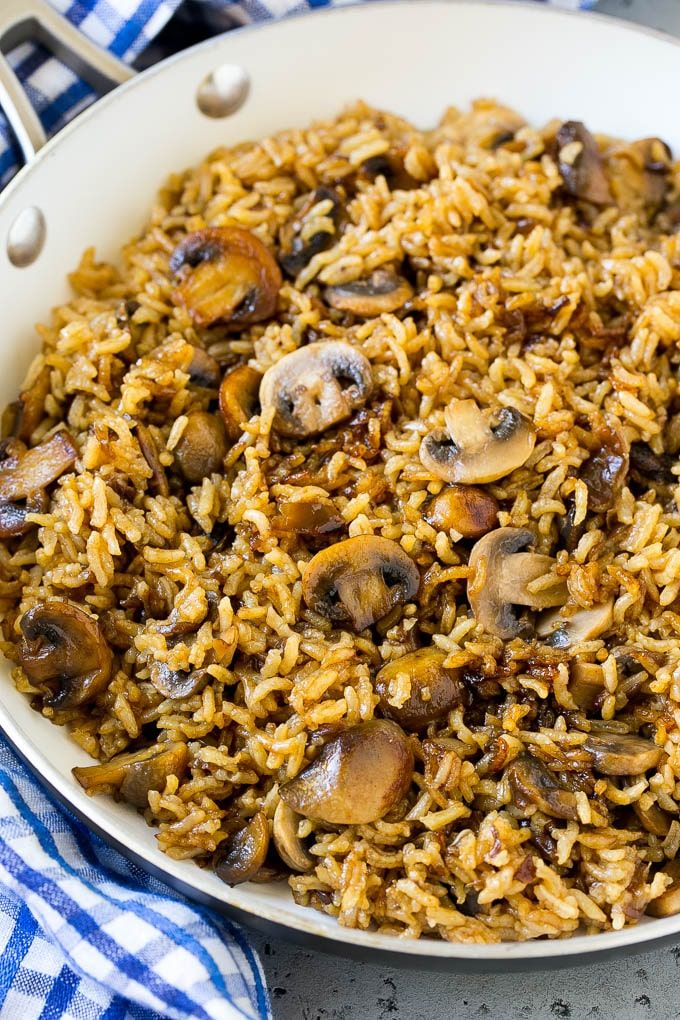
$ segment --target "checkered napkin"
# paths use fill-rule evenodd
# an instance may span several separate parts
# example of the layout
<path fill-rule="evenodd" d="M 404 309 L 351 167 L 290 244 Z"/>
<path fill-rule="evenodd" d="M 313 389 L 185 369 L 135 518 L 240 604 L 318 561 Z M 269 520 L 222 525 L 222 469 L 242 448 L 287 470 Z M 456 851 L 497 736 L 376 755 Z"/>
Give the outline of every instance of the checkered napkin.
<path fill-rule="evenodd" d="M 0 736 L 0 1020 L 164 1020 L 228 1020 L 271 1017 L 262 970 L 243 933 L 236 926 L 188 902 L 107 847 L 66 811 L 56 806 L 28 775 Z M 49 0 L 87 35 L 129 63 L 148 46 L 180 6 L 182 0 Z M 54 133 L 96 97 L 88 86 L 37 44 L 25 43 L 9 54 L 10 62 L 29 95 L 48 134 Z M 192 16 L 200 16 L 213 32 L 312 8 L 333 5 L 334 0 L 189 0 Z M 6 184 L 20 166 L 20 153 L 0 112 L 0 188 Z M 554 0 L 560 7 L 592 7 L 593 0 Z"/>

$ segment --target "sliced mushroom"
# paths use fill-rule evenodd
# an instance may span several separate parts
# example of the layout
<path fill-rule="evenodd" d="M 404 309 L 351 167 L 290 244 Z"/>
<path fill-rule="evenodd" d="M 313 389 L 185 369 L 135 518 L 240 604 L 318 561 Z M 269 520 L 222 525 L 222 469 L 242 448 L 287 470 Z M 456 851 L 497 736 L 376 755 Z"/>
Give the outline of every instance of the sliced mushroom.
<path fill-rule="evenodd" d="M 73 768 L 72 772 L 75 778 L 88 793 L 95 794 L 109 791 L 112 787 L 123 800 L 139 808 L 146 808 L 148 804 L 148 794 L 152 791 L 162 791 L 169 776 L 174 774 L 180 782 L 188 770 L 189 752 L 185 743 L 177 742 L 157 744 L 138 752 L 121 754 L 104 763 L 91 766 Z"/>
<path fill-rule="evenodd" d="M 29 530 L 37 525 L 27 520 L 28 515 L 32 513 L 45 513 L 49 504 L 49 497 L 45 491 L 41 490 L 29 496 L 24 504 L 12 502 L 6 503 L 0 503 L 0 539 L 4 540 L 26 534 Z"/>
<path fill-rule="evenodd" d="M 592 757 L 593 767 L 604 775 L 625 776 L 637 776 L 658 765 L 663 755 L 663 749 L 647 739 L 630 734 L 598 733 L 590 733 L 582 746 Z"/>
<path fill-rule="evenodd" d="M 569 615 L 560 609 L 544 614 L 537 623 L 536 632 L 538 636 L 545 639 L 544 643 L 557 648 L 569 648 L 587 641 L 594 640 L 611 628 L 613 621 L 613 599 L 589 609 L 580 609 Z"/>
<path fill-rule="evenodd" d="M 425 468 L 436 476 L 450 482 L 477 484 L 491 482 L 507 475 L 525 463 L 533 451 L 536 439 L 535 431 L 532 424 L 514 408 L 502 408 L 496 411 L 481 411 L 474 400 L 454 400 L 445 411 L 446 430 L 437 429 L 423 438 L 420 448 L 420 458 Z"/>
<path fill-rule="evenodd" d="M 313 860 L 307 851 L 298 835 L 298 825 L 300 817 L 281 799 L 274 814 L 272 834 L 275 847 L 279 855 L 285 864 L 295 872 L 306 873 L 313 869 Z"/>
<path fill-rule="evenodd" d="M 262 379 L 262 375 L 254 369 L 247 365 L 241 365 L 226 374 L 223 379 L 219 392 L 219 407 L 225 427 L 228 439 L 235 443 L 243 433 L 243 424 L 249 421 L 258 411 L 260 404 L 259 392 Z"/>
<path fill-rule="evenodd" d="M 200 230 L 188 235 L 175 249 L 170 260 L 170 268 L 180 280 L 172 298 L 186 309 L 197 326 L 207 327 L 217 324 L 245 326 L 267 319 L 275 313 L 278 294 L 282 281 L 280 270 L 274 258 L 265 246 L 252 232 L 236 227 L 213 227 Z"/>
<path fill-rule="evenodd" d="M 670 828 L 671 821 L 671 817 L 668 813 L 661 809 L 657 803 L 653 803 L 648 807 L 642 807 L 641 803 L 639 801 L 632 803 L 633 811 L 645 830 L 651 834 L 663 839 L 667 836 Z"/>
<path fill-rule="evenodd" d="M 54 601 L 36 605 L 25 613 L 20 624 L 23 640 L 19 646 L 17 660 L 32 683 L 45 685 L 50 694 L 42 699 L 45 707 L 56 709 L 68 709 L 77 707 L 91 700 L 105 689 L 110 679 L 112 666 L 112 653 L 96 620 L 77 607 L 62 601 Z"/>
<path fill-rule="evenodd" d="M 338 624 L 350 623 L 356 631 L 360 631 L 386 616 L 395 606 L 406 602 L 415 596 L 419 588 L 420 576 L 415 563 L 396 542 L 379 536 L 363 535 L 344 540 L 318 552 L 306 566 L 302 579 L 302 592 L 304 600 L 310 608 Z"/>
<path fill-rule="evenodd" d="M 454 530 L 465 538 L 478 538 L 496 528 L 499 505 L 494 497 L 477 487 L 466 485 L 450 485 L 432 500 L 424 515 L 425 520 L 439 531 Z"/>
<path fill-rule="evenodd" d="M 674 473 L 672 469 L 676 462 L 675 458 L 669 453 L 656 454 L 647 443 L 636 441 L 631 444 L 629 453 L 630 465 L 630 474 L 633 480 L 648 488 L 652 486 L 677 484 L 680 480 Z"/>
<path fill-rule="evenodd" d="M 221 370 L 218 361 L 204 349 L 199 347 L 194 347 L 194 351 L 191 363 L 188 368 L 188 372 L 191 382 L 198 386 L 208 389 L 215 389 L 219 387 L 221 376 Z"/>
<path fill-rule="evenodd" d="M 642 204 L 655 210 L 662 204 L 669 182 L 669 173 L 672 163 L 672 153 L 667 144 L 660 139 L 652 137 L 639 140 L 628 144 L 615 145 L 607 152 L 607 167 L 611 190 L 618 205 L 624 207 Z"/>
<path fill-rule="evenodd" d="M 332 189 L 322 185 L 305 197 L 292 219 L 282 226 L 279 233 L 280 252 L 279 261 L 286 274 L 294 278 L 311 260 L 317 254 L 330 248 L 336 242 L 342 207 L 342 201 L 340 195 Z"/>
<path fill-rule="evenodd" d="M 278 516 L 273 519 L 271 524 L 273 533 L 299 536 L 305 540 L 311 542 L 324 539 L 345 527 L 344 518 L 339 514 L 331 500 L 323 501 L 319 500 L 305 501 L 284 501 L 278 504 Z"/>
<path fill-rule="evenodd" d="M 470 605 L 477 620 L 488 632 L 504 640 L 531 633 L 531 628 L 516 610 L 519 606 L 540 609 L 564 604 L 569 596 L 564 580 L 553 575 L 552 583 L 535 591 L 528 590 L 531 583 L 551 573 L 556 561 L 545 555 L 523 551 L 535 540 L 533 535 L 529 530 L 504 527 L 491 532 L 479 540 L 472 549 L 469 562 L 472 573 L 468 580 L 467 592 Z"/>
<path fill-rule="evenodd" d="M 442 717 L 464 701 L 465 688 L 460 677 L 460 670 L 443 667 L 447 654 L 433 646 L 409 653 L 383 666 L 376 676 L 375 689 L 380 698 L 380 706 L 382 714 L 398 723 L 406 730 L 417 730 Z M 392 704 L 390 700 L 393 696 L 393 687 L 400 675 L 406 675 L 410 681 L 410 692 L 407 700 L 399 706 Z"/>
<path fill-rule="evenodd" d="M 259 396 L 263 411 L 275 407 L 274 427 L 280 434 L 302 438 L 319 433 L 349 417 L 353 411 L 365 404 L 372 392 L 372 379 L 370 363 L 359 350 L 341 340 L 310 344 L 288 354 L 267 370 L 261 382 Z"/>
<path fill-rule="evenodd" d="M 149 486 L 152 492 L 162 496 L 169 496 L 169 486 L 165 470 L 160 460 L 156 443 L 150 430 L 143 424 L 138 422 L 136 428 L 137 440 L 143 457 L 151 471 L 151 476 Z"/>
<path fill-rule="evenodd" d="M 46 488 L 72 467 L 76 460 L 78 451 L 72 438 L 68 432 L 61 430 L 31 449 L 26 449 L 19 441 L 12 441 L 4 446 L 8 455 L 0 463 L 0 501 L 5 503 L 25 499 L 35 493 Z"/>
<path fill-rule="evenodd" d="M 627 443 L 618 420 L 610 415 L 601 420 L 592 422 L 592 430 L 589 440 L 593 449 L 590 458 L 581 466 L 581 477 L 588 489 L 588 507 L 597 512 L 604 512 L 612 507 L 625 481 L 629 465 L 629 456 Z"/>
<path fill-rule="evenodd" d="M 575 821 L 579 820 L 575 793 L 559 782 L 556 776 L 542 763 L 528 754 L 522 754 L 512 762 L 504 773 L 508 779 L 514 802 L 519 808 L 524 809 L 533 805 L 546 814 L 551 816 Z"/>
<path fill-rule="evenodd" d="M 561 126 L 556 137 L 558 168 L 564 183 L 565 190 L 574 197 L 599 205 L 613 204 L 613 199 L 605 171 L 603 158 L 595 140 L 583 123 L 576 121 L 568 121 Z"/>
<path fill-rule="evenodd" d="M 213 856 L 213 868 L 218 877 L 227 884 L 231 886 L 252 880 L 264 865 L 269 846 L 269 825 L 264 812 L 259 812 L 250 819 L 246 825 L 220 842 Z"/>
<path fill-rule="evenodd" d="M 661 918 L 670 916 L 680 913 L 680 860 L 676 859 L 669 861 L 659 869 L 661 873 L 672 879 L 671 883 L 662 894 L 650 902 L 647 908 L 647 914 L 656 918 Z"/>
<path fill-rule="evenodd" d="M 203 410 L 193 410 L 187 416 L 187 422 L 174 451 L 176 463 L 187 482 L 194 484 L 213 474 L 223 471 L 227 447 L 226 434 L 222 418 Z"/>
<path fill-rule="evenodd" d="M 600 664 L 577 661 L 571 664 L 570 671 L 569 692 L 577 706 L 585 711 L 593 709 L 605 690 L 604 672 Z"/>
<path fill-rule="evenodd" d="M 212 678 L 207 669 L 197 669 L 188 673 L 180 670 L 171 670 L 165 663 L 153 662 L 150 667 L 150 683 L 165 697 L 171 699 L 181 699 L 190 697 L 202 691 Z"/>
<path fill-rule="evenodd" d="M 324 298 L 331 307 L 365 318 L 377 317 L 381 314 L 394 312 L 403 306 L 413 295 L 413 291 L 409 283 L 391 270 L 380 269 L 375 271 L 366 279 L 354 281 L 350 283 L 327 287 L 324 293 Z"/>
<path fill-rule="evenodd" d="M 45 402 L 51 387 L 51 368 L 45 364 L 31 386 L 21 392 L 17 401 L 8 408 L 11 421 L 10 434 L 23 441 L 28 442 L 33 432 L 43 419 L 45 408 Z"/>
<path fill-rule="evenodd" d="M 395 723 L 387 720 L 374 720 L 347 728 L 323 746 L 317 759 L 280 789 L 281 798 L 298 814 L 331 824 L 367 824 L 383 818 L 404 798 L 411 784 L 413 768 L 413 754 L 407 736 Z"/>

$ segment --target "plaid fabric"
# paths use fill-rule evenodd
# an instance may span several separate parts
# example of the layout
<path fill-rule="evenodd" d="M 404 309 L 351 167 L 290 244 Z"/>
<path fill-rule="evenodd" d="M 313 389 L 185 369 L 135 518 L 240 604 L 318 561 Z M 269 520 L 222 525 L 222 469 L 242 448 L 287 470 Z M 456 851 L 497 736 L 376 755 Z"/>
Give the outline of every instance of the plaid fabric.
<path fill-rule="evenodd" d="M 107 847 L 64 809 L 58 808 L 27 774 L 0 736 L 0 1020 L 164 1020 L 234 1020 L 238 1018 L 271 1018 L 262 970 L 243 933 L 234 925 L 187 901 Z M 126 61 L 133 61 L 151 42 L 181 5 L 181 0 L 49 0 L 53 5 L 93 40 Z M 9 59 L 49 134 L 56 131 L 96 98 L 91 89 L 41 47 L 27 42 L 9 54 Z M 345 0 L 186 0 L 184 16 L 201 19 L 210 31 L 219 31 Z M 20 167 L 20 152 L 0 112 L 0 189 Z M 594 0 L 553 0 L 559 7 L 592 7 Z"/>
<path fill-rule="evenodd" d="M 4 1020 L 162 1020 L 169 1017 L 178 1020 L 270 1020 L 269 1004 L 260 964 L 241 931 L 227 920 L 192 904 L 109 848 L 75 818 L 52 802 L 0 738 L 0 1017 Z"/>

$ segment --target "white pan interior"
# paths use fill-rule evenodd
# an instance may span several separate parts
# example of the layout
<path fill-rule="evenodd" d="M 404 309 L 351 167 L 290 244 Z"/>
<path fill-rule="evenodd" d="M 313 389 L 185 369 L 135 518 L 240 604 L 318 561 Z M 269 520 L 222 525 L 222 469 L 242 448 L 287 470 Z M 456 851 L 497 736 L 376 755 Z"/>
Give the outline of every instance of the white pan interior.
<path fill-rule="evenodd" d="M 538 123 L 553 117 L 584 119 L 592 129 L 633 137 L 660 135 L 678 152 L 680 139 L 677 98 L 680 87 L 680 48 L 669 39 L 596 16 L 561 13 L 537 5 L 454 3 L 421 0 L 415 3 L 383 3 L 332 10 L 223 36 L 190 50 L 123 86 L 67 128 L 7 190 L 0 201 L 0 407 L 13 398 L 38 342 L 32 326 L 67 296 L 65 277 L 86 247 L 95 243 L 98 255 L 110 256 L 141 227 L 157 188 L 170 171 L 185 168 L 215 146 L 264 135 L 334 113 L 348 102 L 360 97 L 413 119 L 419 126 L 432 126 L 448 104 L 463 105 L 479 95 L 498 97 Z M 64 732 L 35 713 L 11 685 L 5 666 L 0 681 L 0 727 L 62 797 L 141 859 L 198 892 L 265 919 L 332 940 L 414 956 L 506 961 L 595 954 L 680 932 L 680 917 L 652 921 L 618 932 L 563 941 L 486 946 L 403 940 L 341 928 L 327 916 L 295 906 L 285 886 L 247 885 L 231 889 L 190 862 L 177 863 L 157 851 L 153 831 L 131 810 L 104 799 L 89 800 L 71 778 L 70 768 L 87 760 Z M 223 120 L 210 119 L 199 112 L 194 97 L 204 77 L 226 61 L 244 68 L 250 77 L 250 95 L 239 112 Z M 18 214 L 28 206 L 37 206 L 45 215 L 48 239 L 36 263 L 22 269 L 13 268 L 6 254 L 7 233 Z"/>

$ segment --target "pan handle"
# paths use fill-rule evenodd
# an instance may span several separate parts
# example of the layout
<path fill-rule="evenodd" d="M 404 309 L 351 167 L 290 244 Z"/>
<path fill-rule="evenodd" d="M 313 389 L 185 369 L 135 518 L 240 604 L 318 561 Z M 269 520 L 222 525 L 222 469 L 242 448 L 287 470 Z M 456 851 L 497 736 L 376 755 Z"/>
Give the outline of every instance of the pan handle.
<path fill-rule="evenodd" d="M 89 40 L 44 0 L 0 0 L 0 108 L 4 112 L 27 163 L 46 142 L 46 135 L 38 116 L 5 55 L 10 50 L 28 40 L 42 43 L 59 59 L 98 91 L 104 93 L 134 76 L 135 72 L 121 61 Z"/>

